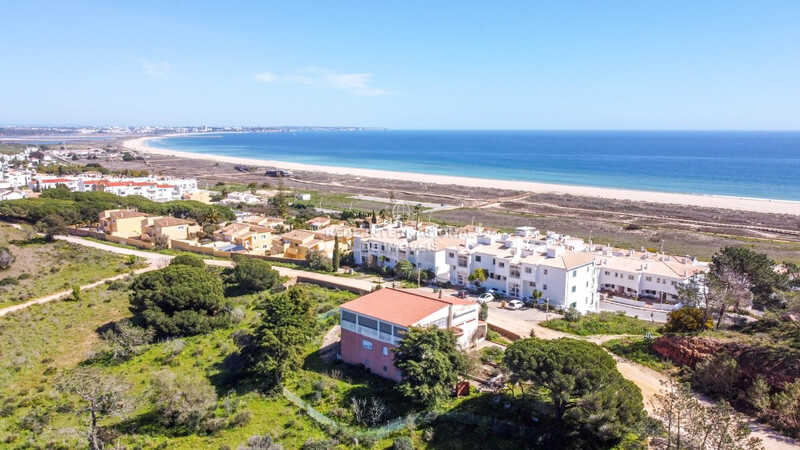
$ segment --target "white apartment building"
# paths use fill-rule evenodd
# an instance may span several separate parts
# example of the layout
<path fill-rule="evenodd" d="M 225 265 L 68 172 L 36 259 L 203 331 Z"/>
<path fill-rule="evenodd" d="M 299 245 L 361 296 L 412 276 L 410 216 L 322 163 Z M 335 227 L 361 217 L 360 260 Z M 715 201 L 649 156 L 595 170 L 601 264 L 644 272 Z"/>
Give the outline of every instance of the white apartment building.
<path fill-rule="evenodd" d="M 679 257 L 641 251 L 615 249 L 608 247 L 598 249 L 590 247 L 587 251 L 595 254 L 598 266 L 598 281 L 599 289 L 612 295 L 616 295 L 635 298 L 642 297 L 671 302 L 678 301 L 678 287 L 687 283 L 694 275 L 708 272 L 708 265 L 690 257 Z"/>
<path fill-rule="evenodd" d="M 537 239 L 539 235 L 526 227 L 518 230 L 516 236 L 480 236 L 474 241 L 446 249 L 446 261 L 450 267 L 449 276 L 451 284 L 468 286 L 470 274 L 480 267 L 489 275 L 482 286 L 499 291 L 510 297 L 518 299 L 532 299 L 535 291 L 542 292 L 541 302 L 548 301 L 551 306 L 558 308 L 575 308 L 582 313 L 598 311 L 598 304 L 596 268 L 593 255 L 567 249 L 563 244 L 557 244 L 551 239 Z"/>
<path fill-rule="evenodd" d="M 353 239 L 354 258 L 357 265 L 375 264 L 381 266 L 392 268 L 401 260 L 408 260 L 414 267 L 432 271 L 438 278 L 447 279 L 449 270 L 445 255 L 445 248 L 464 242 L 460 239 L 449 237 L 439 237 L 436 227 L 428 227 L 423 231 L 418 231 L 410 227 L 399 226 L 394 228 L 388 227 L 383 228 L 375 227 L 368 233 L 356 234 Z"/>

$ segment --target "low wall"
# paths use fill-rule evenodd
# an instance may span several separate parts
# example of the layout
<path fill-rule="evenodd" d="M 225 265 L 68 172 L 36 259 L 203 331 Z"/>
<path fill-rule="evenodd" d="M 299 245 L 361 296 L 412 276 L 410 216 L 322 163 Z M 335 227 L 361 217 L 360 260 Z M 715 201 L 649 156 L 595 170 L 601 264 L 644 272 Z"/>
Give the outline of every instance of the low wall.
<path fill-rule="evenodd" d="M 67 232 L 71 235 L 81 237 L 91 237 L 111 242 L 133 246 L 142 249 L 153 250 L 156 244 L 146 242 L 136 239 L 117 236 L 106 234 L 106 233 L 90 229 L 80 228 L 73 228 L 69 227 Z"/>
<path fill-rule="evenodd" d="M 277 262 L 297 265 L 300 266 L 308 266 L 308 262 L 304 260 L 300 260 L 268 255 L 258 255 L 252 254 L 231 252 L 219 250 L 214 248 L 197 244 L 191 241 L 173 240 L 170 248 L 178 250 L 203 254 L 204 255 L 222 258 L 231 258 L 236 255 L 240 255 L 249 258 L 256 258 L 265 260 L 271 262 Z"/>
<path fill-rule="evenodd" d="M 511 340 L 516 340 L 525 338 L 525 336 L 521 336 L 520 334 L 507 330 L 494 324 L 488 323 L 488 328 L 496 332 L 502 336 Z"/>
<path fill-rule="evenodd" d="M 623 297 L 611 296 L 607 296 L 607 299 L 612 302 L 634 307 L 651 310 L 649 309 L 660 311 L 671 311 L 677 308 L 677 305 L 665 303 L 666 304 L 650 304 L 640 301 L 629 299 Z"/>
<path fill-rule="evenodd" d="M 335 281 L 331 281 L 321 280 L 317 278 L 311 277 L 307 277 L 299 274 L 296 278 L 296 283 L 305 283 L 318 285 L 325 288 L 344 290 L 352 292 L 358 295 L 365 295 L 371 292 L 366 290 L 344 284 L 340 284 Z"/>

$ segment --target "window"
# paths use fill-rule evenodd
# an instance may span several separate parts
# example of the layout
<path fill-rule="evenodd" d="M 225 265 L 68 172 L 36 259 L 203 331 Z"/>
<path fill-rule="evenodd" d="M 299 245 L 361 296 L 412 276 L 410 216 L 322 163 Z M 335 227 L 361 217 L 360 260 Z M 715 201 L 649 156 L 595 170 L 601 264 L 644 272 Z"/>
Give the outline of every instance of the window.
<path fill-rule="evenodd" d="M 344 322 L 345 321 L 353 323 L 356 323 L 356 314 L 353 313 L 345 310 L 341 310 L 341 318 Z"/>
<path fill-rule="evenodd" d="M 525 268 L 525 273 L 528 274 L 532 273 L 532 268 L 528 267 Z"/>
<path fill-rule="evenodd" d="M 548 273 L 548 269 L 544 269 L 544 275 L 547 275 Z"/>
<path fill-rule="evenodd" d="M 392 325 L 387 323 L 381 322 L 380 325 L 380 332 L 382 333 L 391 335 L 392 333 Z"/>
<path fill-rule="evenodd" d="M 576 291 L 576 286 L 572 286 L 571 291 L 573 293 L 577 292 Z"/>
<path fill-rule="evenodd" d="M 545 283 L 543 286 L 543 290 L 547 290 L 547 286 Z"/>
<path fill-rule="evenodd" d="M 388 356 L 389 353 L 388 348 L 387 346 L 383 346 L 382 352 L 384 356 Z"/>
<path fill-rule="evenodd" d="M 520 288 L 518 284 L 514 283 L 512 283 L 509 290 L 512 297 L 519 297 L 520 293 Z"/>
<path fill-rule="evenodd" d="M 610 275 L 610 271 L 604 271 L 605 276 L 606 275 Z"/>
<path fill-rule="evenodd" d="M 404 337 L 407 333 L 407 329 L 398 327 L 394 327 L 393 331 L 393 335 L 396 337 Z"/>
<path fill-rule="evenodd" d="M 647 276 L 646 279 L 646 281 L 652 281 L 652 277 L 651 276 Z"/>
<path fill-rule="evenodd" d="M 388 368 L 385 364 L 382 369 L 383 369 L 383 372 L 388 372 Z"/>
<path fill-rule="evenodd" d="M 378 328 L 378 323 L 376 320 L 372 319 L 362 316 L 358 316 L 358 324 L 365 327 L 375 330 L 379 329 Z"/>
<path fill-rule="evenodd" d="M 362 348 L 369 350 L 372 350 L 373 346 L 372 342 L 367 340 L 362 340 Z"/>
<path fill-rule="evenodd" d="M 468 265 L 467 256 L 463 255 L 459 255 L 458 260 L 458 266 L 461 267 L 467 267 Z"/>
<path fill-rule="evenodd" d="M 630 280 L 634 280 L 634 276 L 633 275 L 629 275 L 628 278 Z"/>
<path fill-rule="evenodd" d="M 573 277 L 576 277 L 577 275 L 577 270 L 574 270 L 572 273 Z"/>
<path fill-rule="evenodd" d="M 518 266 L 510 266 L 510 272 L 509 276 L 516 278 L 519 278 L 520 276 L 520 267 Z"/>
<path fill-rule="evenodd" d="M 535 287 L 536 285 L 536 283 L 531 281 L 528 282 L 528 283 L 530 287 Z"/>
<path fill-rule="evenodd" d="M 450 258 L 453 258 L 454 257 L 454 253 L 453 252 L 449 252 L 448 254 Z"/>
<path fill-rule="evenodd" d="M 505 263 L 501 262 L 500 261 L 499 266 L 500 268 L 504 268 L 505 267 Z"/>
<path fill-rule="evenodd" d="M 481 262 L 481 257 L 480 255 L 476 255 L 475 257 L 475 261 L 477 262 Z"/>

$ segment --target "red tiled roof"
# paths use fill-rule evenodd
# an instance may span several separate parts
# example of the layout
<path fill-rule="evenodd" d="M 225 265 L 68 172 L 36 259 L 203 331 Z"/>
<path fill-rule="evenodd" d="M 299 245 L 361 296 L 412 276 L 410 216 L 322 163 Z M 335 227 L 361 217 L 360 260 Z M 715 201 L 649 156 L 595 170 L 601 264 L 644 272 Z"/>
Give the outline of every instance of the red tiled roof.
<path fill-rule="evenodd" d="M 68 179 L 62 178 L 56 178 L 58 179 L 53 179 L 41 180 L 41 183 L 47 184 L 56 183 L 63 183 L 74 182 L 75 180 Z"/>
<path fill-rule="evenodd" d="M 160 184 L 156 186 L 159 188 L 174 188 L 177 186 L 166 184 Z"/>
<path fill-rule="evenodd" d="M 434 298 L 394 289 L 385 288 L 373 292 L 341 305 L 340 308 L 384 321 L 407 327 L 411 326 L 428 316 L 448 306 L 449 300 Z"/>

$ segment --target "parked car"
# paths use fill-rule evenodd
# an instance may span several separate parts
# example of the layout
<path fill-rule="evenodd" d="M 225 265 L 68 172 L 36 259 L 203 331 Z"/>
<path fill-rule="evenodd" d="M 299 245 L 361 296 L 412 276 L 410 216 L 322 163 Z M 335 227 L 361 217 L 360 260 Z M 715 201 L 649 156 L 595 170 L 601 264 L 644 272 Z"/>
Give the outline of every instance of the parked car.
<path fill-rule="evenodd" d="M 494 300 L 494 296 L 491 294 L 487 292 L 487 293 L 482 294 L 477 298 L 477 302 L 480 303 L 486 303 L 490 302 Z"/>
<path fill-rule="evenodd" d="M 516 310 L 520 309 L 523 307 L 523 303 L 519 300 L 512 300 L 508 302 L 506 307 L 509 309 Z"/>
<path fill-rule="evenodd" d="M 469 295 L 469 291 L 465 290 L 459 290 L 456 295 L 457 295 L 458 298 L 466 299 Z"/>

